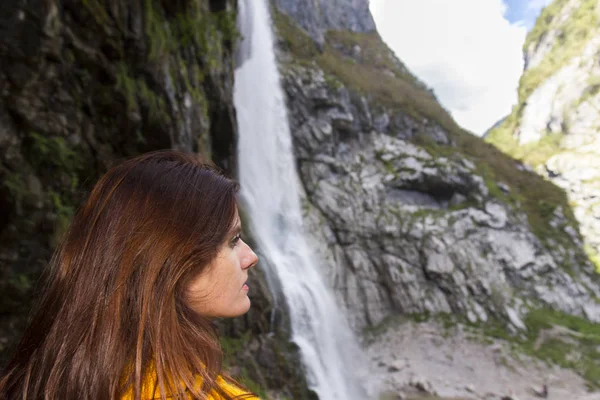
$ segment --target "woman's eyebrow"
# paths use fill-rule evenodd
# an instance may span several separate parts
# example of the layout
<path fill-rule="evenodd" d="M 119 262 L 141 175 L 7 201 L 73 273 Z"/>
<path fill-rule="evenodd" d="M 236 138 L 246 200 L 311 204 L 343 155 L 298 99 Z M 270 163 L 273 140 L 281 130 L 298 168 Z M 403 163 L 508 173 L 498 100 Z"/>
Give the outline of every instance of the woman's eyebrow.
<path fill-rule="evenodd" d="M 233 227 L 230 232 L 231 235 L 235 235 L 241 233 L 242 229 L 241 228 L 241 224 L 238 220 L 235 225 Z"/>

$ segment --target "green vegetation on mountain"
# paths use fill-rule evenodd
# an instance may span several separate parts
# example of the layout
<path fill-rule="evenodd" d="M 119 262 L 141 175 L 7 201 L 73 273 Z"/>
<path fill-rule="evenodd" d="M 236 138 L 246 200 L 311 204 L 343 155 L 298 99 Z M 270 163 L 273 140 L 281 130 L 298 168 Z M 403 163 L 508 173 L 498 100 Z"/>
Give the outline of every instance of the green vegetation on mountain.
<path fill-rule="evenodd" d="M 548 31 L 552 23 L 562 10 L 566 4 L 568 4 L 569 0 L 555 0 L 550 4 L 543 8 L 534 26 L 527 36 L 523 47 L 527 50 L 531 44 L 538 43 L 541 39 Z"/>
<path fill-rule="evenodd" d="M 518 94 L 518 104 L 514 106 L 509 116 L 496 128 L 489 133 L 486 139 L 508 155 L 520 160 L 533 167 L 543 164 L 553 155 L 561 151 L 561 134 L 546 135 L 538 142 L 521 146 L 515 136 L 517 130 L 520 124 L 520 120 L 528 98 L 540 84 L 557 72 L 582 51 L 598 28 L 599 20 L 597 10 L 597 0 L 581 0 L 566 19 L 561 17 L 564 10 L 569 4 L 569 0 L 556 0 L 548 6 L 544 8 L 533 29 L 527 36 L 524 46 L 525 53 L 536 48 L 547 34 L 551 31 L 557 31 L 556 39 L 543 59 L 536 65 L 525 71 L 520 80 Z"/>
<path fill-rule="evenodd" d="M 524 46 L 526 52 L 531 45 L 536 46 L 549 30 L 558 30 L 558 35 L 550 50 L 539 64 L 533 68 L 527 70 L 522 76 L 519 87 L 519 103 L 523 103 L 539 85 L 568 63 L 573 57 L 579 54 L 590 39 L 598 25 L 597 0 L 580 0 L 580 4 L 570 13 L 569 17 L 563 20 L 558 18 L 568 1 L 562 0 L 557 0 L 544 9 L 534 28 L 527 37 Z"/>
<path fill-rule="evenodd" d="M 518 140 L 514 137 L 514 133 L 518 125 L 515 118 L 511 115 L 503 124 L 494 130 L 492 130 L 486 138 L 486 140 L 508 155 L 534 168 L 542 165 L 554 155 L 558 153 L 562 150 L 561 143 L 563 136 L 562 134 L 548 134 L 542 137 L 538 142 L 534 142 L 523 145 L 519 144 Z"/>
<path fill-rule="evenodd" d="M 591 323 L 582 318 L 548 309 L 537 309 L 530 312 L 524 321 L 528 329 L 525 336 L 516 338 L 500 328 L 487 328 L 486 333 L 491 336 L 509 340 L 520 350 L 528 354 L 560 366 L 572 369 L 585 378 L 590 388 L 596 389 L 600 388 L 600 325 Z"/>

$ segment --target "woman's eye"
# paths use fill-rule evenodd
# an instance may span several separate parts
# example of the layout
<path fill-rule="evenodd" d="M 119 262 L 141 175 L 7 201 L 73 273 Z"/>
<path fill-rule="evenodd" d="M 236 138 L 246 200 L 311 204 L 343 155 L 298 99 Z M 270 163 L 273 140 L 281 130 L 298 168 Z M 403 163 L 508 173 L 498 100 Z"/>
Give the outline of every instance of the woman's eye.
<path fill-rule="evenodd" d="M 241 234 L 238 234 L 234 236 L 231 242 L 232 245 L 234 246 L 238 244 L 238 243 L 241 239 Z"/>

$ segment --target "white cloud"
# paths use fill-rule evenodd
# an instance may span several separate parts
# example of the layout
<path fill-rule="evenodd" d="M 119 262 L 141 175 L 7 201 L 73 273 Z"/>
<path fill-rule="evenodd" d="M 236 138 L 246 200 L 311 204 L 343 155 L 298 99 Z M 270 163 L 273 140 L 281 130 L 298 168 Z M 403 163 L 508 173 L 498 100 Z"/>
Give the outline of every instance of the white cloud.
<path fill-rule="evenodd" d="M 501 118 L 507 115 L 517 100 L 517 87 L 523 66 L 522 45 L 527 31 L 521 24 L 512 25 L 503 18 L 505 7 L 501 0 L 371 0 L 371 9 L 379 31 L 384 40 L 411 71 L 432 88 L 443 105 L 449 110 L 460 125 L 477 134 L 481 134 Z"/>

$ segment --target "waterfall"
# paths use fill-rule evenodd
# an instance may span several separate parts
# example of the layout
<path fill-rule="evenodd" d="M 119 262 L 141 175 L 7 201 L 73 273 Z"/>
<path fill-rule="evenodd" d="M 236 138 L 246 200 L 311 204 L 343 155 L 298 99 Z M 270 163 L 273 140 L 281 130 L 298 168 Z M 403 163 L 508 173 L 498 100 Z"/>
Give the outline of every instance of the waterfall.
<path fill-rule="evenodd" d="M 296 170 L 286 106 L 276 62 L 270 16 L 266 0 L 239 0 L 238 22 L 243 39 L 238 54 L 239 66 L 235 73 L 234 100 L 239 124 L 238 165 L 242 201 L 250 217 L 250 228 L 261 255 L 261 264 L 265 271 L 270 285 L 278 285 L 285 298 L 290 315 L 293 341 L 299 346 L 309 384 L 322 400 L 349 400 L 366 398 L 357 369 L 367 364 L 360 362 L 362 354 L 341 310 L 336 305 L 333 294 L 319 270 L 319 265 L 304 237 L 300 202 L 301 188 Z"/>

